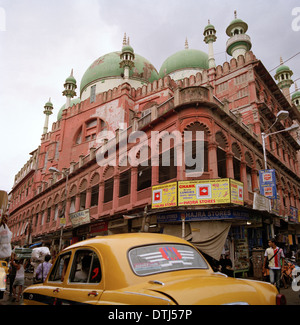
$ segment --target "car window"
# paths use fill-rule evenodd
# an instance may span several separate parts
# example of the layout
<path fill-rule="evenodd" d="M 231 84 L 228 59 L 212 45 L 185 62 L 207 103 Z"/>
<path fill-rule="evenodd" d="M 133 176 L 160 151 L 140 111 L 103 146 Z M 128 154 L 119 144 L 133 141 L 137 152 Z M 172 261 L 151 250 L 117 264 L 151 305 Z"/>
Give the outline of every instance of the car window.
<path fill-rule="evenodd" d="M 101 280 L 101 271 L 99 259 L 97 255 L 94 251 L 90 250 L 77 250 L 74 257 L 70 274 L 69 281 L 71 283 L 99 283 Z"/>
<path fill-rule="evenodd" d="M 172 244 L 157 244 L 145 246 L 137 247 L 130 250 L 128 255 L 131 266 L 133 270 L 136 274 L 141 276 L 164 272 L 179 270 L 196 268 L 199 269 L 207 269 L 208 267 L 206 262 L 196 249 L 188 245 Z"/>
<path fill-rule="evenodd" d="M 71 256 L 71 252 L 69 252 L 59 256 L 55 263 L 54 267 L 53 267 L 50 275 L 49 276 L 49 280 L 47 281 L 59 282 L 63 282 Z"/>

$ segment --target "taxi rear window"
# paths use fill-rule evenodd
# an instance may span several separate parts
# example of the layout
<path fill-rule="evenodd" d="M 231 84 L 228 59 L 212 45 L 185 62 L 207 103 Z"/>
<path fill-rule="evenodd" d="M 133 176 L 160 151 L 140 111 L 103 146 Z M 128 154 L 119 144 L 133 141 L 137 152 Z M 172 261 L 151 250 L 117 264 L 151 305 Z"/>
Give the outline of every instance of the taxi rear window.
<path fill-rule="evenodd" d="M 188 269 L 207 269 L 208 267 L 206 262 L 196 249 L 190 246 L 177 244 L 157 244 L 145 246 L 137 247 L 130 250 L 128 255 L 131 266 L 133 270 L 137 275 L 141 276 L 164 272 Z"/>

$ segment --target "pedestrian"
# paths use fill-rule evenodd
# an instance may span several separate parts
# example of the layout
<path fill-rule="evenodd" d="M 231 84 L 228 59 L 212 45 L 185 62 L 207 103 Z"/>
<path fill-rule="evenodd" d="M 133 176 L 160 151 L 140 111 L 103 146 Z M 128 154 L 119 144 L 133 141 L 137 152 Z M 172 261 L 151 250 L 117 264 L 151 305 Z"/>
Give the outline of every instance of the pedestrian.
<path fill-rule="evenodd" d="M 21 259 L 17 261 L 17 263 L 14 261 L 12 261 L 12 263 L 16 268 L 16 274 L 15 279 L 13 285 L 13 298 L 16 299 L 16 302 L 19 302 L 21 297 L 25 280 L 25 266 L 23 265 L 24 261 L 24 259 Z M 18 297 L 16 297 L 16 290 L 18 286 Z"/>
<path fill-rule="evenodd" d="M 48 262 L 51 260 L 51 254 L 50 256 L 49 254 L 45 256 L 45 260 L 44 262 L 39 264 L 36 270 L 36 279 L 41 282 L 44 282 L 51 268 L 52 264 L 52 263 Z"/>
<path fill-rule="evenodd" d="M 17 270 L 15 266 L 11 262 L 15 260 L 15 253 L 13 253 L 12 252 L 11 257 L 9 264 L 9 277 L 8 275 L 9 281 L 9 296 L 12 296 L 13 294 L 13 284 L 16 276 L 16 272 Z"/>
<path fill-rule="evenodd" d="M 269 248 L 266 249 L 264 257 L 263 271 L 265 274 L 267 266 L 269 269 L 270 282 L 276 286 L 278 290 L 279 291 L 280 291 L 280 287 L 281 271 L 283 269 L 284 263 L 283 259 L 285 257 L 282 249 L 276 246 L 275 239 L 270 239 L 268 242 Z"/>

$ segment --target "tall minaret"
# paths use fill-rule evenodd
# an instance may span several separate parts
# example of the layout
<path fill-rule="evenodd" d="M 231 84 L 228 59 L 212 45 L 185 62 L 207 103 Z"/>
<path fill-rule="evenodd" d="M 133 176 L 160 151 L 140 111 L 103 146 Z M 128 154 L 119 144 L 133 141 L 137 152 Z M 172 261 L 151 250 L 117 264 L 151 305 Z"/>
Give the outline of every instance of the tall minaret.
<path fill-rule="evenodd" d="M 293 74 L 293 73 L 288 66 L 284 65 L 283 64 L 283 60 L 281 56 L 280 59 L 280 65 L 278 69 L 277 68 L 276 73 L 274 77 L 278 82 L 278 85 L 279 87 L 282 91 L 284 95 L 290 104 L 292 103 L 290 95 L 290 88 L 293 83 L 294 83 L 291 77 Z"/>
<path fill-rule="evenodd" d="M 248 29 L 248 25 L 242 20 L 237 18 L 237 14 L 235 10 L 234 12 L 234 19 L 229 25 L 226 30 L 226 34 L 230 37 L 227 42 L 226 45 L 226 49 L 227 53 L 237 59 L 238 56 L 241 55 L 245 56 L 245 53 L 251 49 L 252 45 L 250 37 L 246 34 L 245 34 Z"/>
<path fill-rule="evenodd" d="M 74 77 L 73 76 L 73 69 L 71 70 L 71 74 L 65 81 L 64 88 L 65 88 L 62 94 L 64 95 L 62 96 L 66 96 L 66 103 L 65 108 L 66 110 L 69 106 L 70 108 L 71 100 L 75 95 L 76 97 L 76 92 L 75 90 L 77 87 L 76 81 Z"/>
<path fill-rule="evenodd" d="M 210 20 L 208 20 L 208 25 L 205 27 L 203 35 L 204 35 L 204 41 L 207 45 L 208 43 L 208 56 L 209 56 L 208 60 L 209 64 L 209 68 L 213 68 L 216 67 L 214 55 L 213 46 L 213 42 L 215 42 L 217 38 L 216 35 L 216 31 L 214 26 L 210 24 Z"/>
<path fill-rule="evenodd" d="M 120 67 L 124 69 L 124 79 L 127 80 L 129 79 L 130 69 L 132 69 L 134 66 L 134 61 L 135 57 L 133 48 L 129 45 L 129 36 L 126 41 L 126 33 L 124 34 L 123 43 L 122 52 L 120 56 L 121 61 L 120 63 Z"/>
<path fill-rule="evenodd" d="M 49 101 L 45 104 L 44 108 L 44 112 L 42 112 L 46 115 L 45 117 L 45 121 L 43 130 L 43 134 L 46 134 L 48 131 L 49 117 L 52 113 L 53 108 L 53 104 L 51 102 L 51 98 L 49 98 Z"/>

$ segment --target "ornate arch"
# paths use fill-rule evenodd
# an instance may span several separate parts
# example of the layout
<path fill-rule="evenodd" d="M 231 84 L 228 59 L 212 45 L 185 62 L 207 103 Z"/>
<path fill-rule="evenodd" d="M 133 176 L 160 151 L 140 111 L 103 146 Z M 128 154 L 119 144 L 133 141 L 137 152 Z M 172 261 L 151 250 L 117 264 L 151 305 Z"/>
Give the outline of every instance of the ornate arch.
<path fill-rule="evenodd" d="M 215 141 L 217 142 L 218 146 L 225 150 L 229 146 L 227 137 L 225 135 L 223 132 L 224 131 L 217 131 L 215 137 Z"/>

